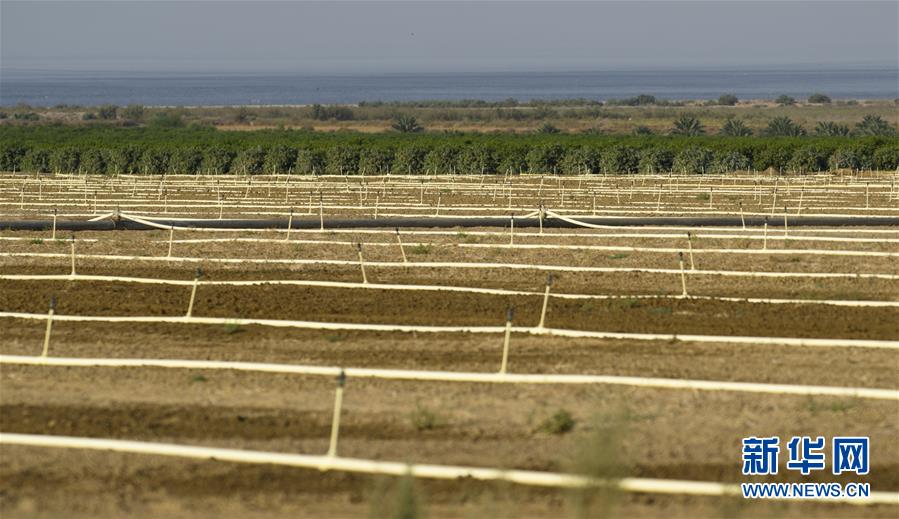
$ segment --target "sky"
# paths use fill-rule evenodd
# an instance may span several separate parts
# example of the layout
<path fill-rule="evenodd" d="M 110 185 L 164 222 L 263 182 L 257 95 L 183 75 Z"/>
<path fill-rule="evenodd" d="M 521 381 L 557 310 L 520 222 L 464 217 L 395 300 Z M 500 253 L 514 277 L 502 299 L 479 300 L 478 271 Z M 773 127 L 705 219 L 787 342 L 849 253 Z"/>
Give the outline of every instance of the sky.
<path fill-rule="evenodd" d="M 20 71 L 135 71 L 154 72 L 327 74 L 516 71 L 581 71 L 618 69 L 699 68 L 706 67 L 729 68 L 872 65 L 896 67 L 899 44 L 899 1 L 874 1 L 627 1 L 392 1 L 371 0 L 355 1 L 139 1 L 125 0 L 89 1 L 0 0 L 0 75 Z"/>

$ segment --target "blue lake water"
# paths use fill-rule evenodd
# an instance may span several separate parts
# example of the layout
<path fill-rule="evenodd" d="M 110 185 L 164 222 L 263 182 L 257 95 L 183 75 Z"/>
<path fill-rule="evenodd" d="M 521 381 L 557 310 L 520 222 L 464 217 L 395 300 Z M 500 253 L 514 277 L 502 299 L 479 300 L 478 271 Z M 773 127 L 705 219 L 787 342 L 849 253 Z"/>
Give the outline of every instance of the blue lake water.
<path fill-rule="evenodd" d="M 495 101 L 512 97 L 520 100 L 578 98 L 602 100 L 648 94 L 667 99 L 713 99 L 724 93 L 732 93 L 743 99 L 769 99 L 785 94 L 801 99 L 817 91 L 835 98 L 871 99 L 899 97 L 899 68 L 778 69 L 652 70 L 641 71 L 423 74 L 348 75 L 249 75 L 114 73 L 46 73 L 31 71 L 2 70 L 0 77 L 0 106 L 11 106 L 22 103 L 38 106 L 70 105 L 127 104 L 178 106 L 328 104 L 367 101 L 400 101 L 446 99 L 476 99 Z"/>

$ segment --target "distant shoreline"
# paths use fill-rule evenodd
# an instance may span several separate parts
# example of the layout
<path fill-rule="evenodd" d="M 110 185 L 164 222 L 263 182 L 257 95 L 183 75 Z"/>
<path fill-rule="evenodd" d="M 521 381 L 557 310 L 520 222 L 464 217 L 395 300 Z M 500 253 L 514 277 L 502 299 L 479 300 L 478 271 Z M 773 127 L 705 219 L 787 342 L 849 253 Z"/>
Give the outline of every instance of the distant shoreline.
<path fill-rule="evenodd" d="M 604 101 L 646 94 L 670 101 L 717 99 L 721 94 L 732 94 L 741 99 L 762 100 L 788 95 L 799 99 L 820 91 L 835 100 L 893 99 L 899 96 L 899 70 L 893 68 L 859 67 L 855 68 L 658 70 L 633 70 L 590 72 L 505 73 L 322 75 L 291 75 L 141 74 L 87 73 L 65 74 L 9 74 L 6 68 L 0 82 L 0 106 L 9 107 L 22 103 L 34 106 L 76 105 L 83 106 L 140 104 L 157 107 L 300 107 L 314 104 L 331 105 L 354 105 L 363 102 L 423 102 L 429 100 L 481 100 L 492 103 L 507 99 L 556 101 L 570 99 Z"/>

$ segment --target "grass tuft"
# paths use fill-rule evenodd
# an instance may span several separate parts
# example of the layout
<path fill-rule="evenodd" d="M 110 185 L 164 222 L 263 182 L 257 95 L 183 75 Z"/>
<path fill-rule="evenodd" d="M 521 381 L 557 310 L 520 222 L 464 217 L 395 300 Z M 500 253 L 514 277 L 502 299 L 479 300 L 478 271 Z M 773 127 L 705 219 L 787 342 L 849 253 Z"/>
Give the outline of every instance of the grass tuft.
<path fill-rule="evenodd" d="M 414 428 L 419 431 L 433 430 L 442 427 L 446 425 L 446 421 L 435 412 L 417 403 L 415 408 L 410 414 L 410 420 Z"/>
<path fill-rule="evenodd" d="M 231 335 L 243 331 L 239 323 L 229 322 L 223 325 L 223 330 L 225 334 Z"/>
<path fill-rule="evenodd" d="M 564 434 L 571 431 L 576 426 L 576 421 L 568 411 L 564 409 L 560 409 L 539 424 L 536 431 L 556 435 Z"/>
<path fill-rule="evenodd" d="M 432 246 L 429 244 L 418 244 L 410 249 L 410 253 L 418 255 L 425 255 L 429 254 L 432 250 Z"/>

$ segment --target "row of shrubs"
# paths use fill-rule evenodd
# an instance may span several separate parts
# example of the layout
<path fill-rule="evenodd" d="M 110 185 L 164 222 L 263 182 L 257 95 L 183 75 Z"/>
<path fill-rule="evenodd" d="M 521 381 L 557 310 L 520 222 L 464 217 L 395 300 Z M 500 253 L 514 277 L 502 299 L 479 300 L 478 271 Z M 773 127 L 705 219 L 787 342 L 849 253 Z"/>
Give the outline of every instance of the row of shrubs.
<path fill-rule="evenodd" d="M 414 144 L 396 147 L 340 145 L 312 148 L 300 148 L 283 145 L 269 147 L 255 146 L 239 149 L 216 146 L 195 146 L 145 147 L 130 145 L 118 147 L 79 147 L 68 145 L 50 148 L 0 144 L 0 170 L 65 173 L 134 174 L 275 174 L 280 173 L 327 174 L 522 173 L 576 174 L 581 173 L 724 173 L 733 171 L 764 170 L 799 173 L 833 170 L 896 170 L 899 166 L 899 142 L 877 144 L 859 143 L 833 148 L 814 144 L 802 146 L 771 145 L 757 148 L 717 149 L 702 146 L 670 147 L 663 144 L 638 147 L 618 144 L 602 147 L 585 145 L 567 146 L 558 143 L 500 148 L 494 148 L 477 144 L 424 146 Z"/>

